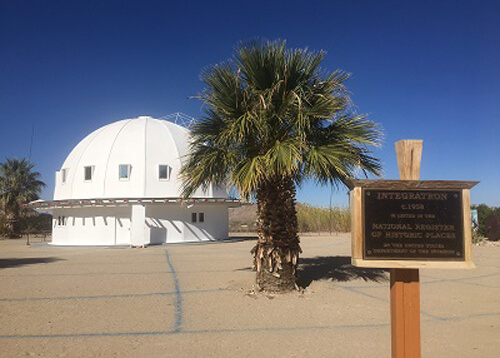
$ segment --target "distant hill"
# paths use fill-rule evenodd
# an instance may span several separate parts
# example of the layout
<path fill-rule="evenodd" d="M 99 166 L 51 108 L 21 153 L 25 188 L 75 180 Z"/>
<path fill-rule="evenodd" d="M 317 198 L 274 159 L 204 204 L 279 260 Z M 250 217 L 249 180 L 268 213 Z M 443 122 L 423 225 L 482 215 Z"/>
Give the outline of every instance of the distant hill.
<path fill-rule="evenodd" d="M 229 231 L 234 232 L 252 232 L 256 231 L 257 209 L 257 204 L 243 204 L 242 206 L 234 208 L 229 208 Z"/>

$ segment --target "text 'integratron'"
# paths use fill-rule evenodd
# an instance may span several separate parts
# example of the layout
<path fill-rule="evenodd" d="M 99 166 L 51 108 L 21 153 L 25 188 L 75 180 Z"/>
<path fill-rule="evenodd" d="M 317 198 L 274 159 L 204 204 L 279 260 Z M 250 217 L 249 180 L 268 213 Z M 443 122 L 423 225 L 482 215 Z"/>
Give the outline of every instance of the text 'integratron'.
<path fill-rule="evenodd" d="M 443 201 L 448 200 L 448 193 L 438 192 L 440 193 L 430 192 L 377 192 L 377 200 L 434 200 Z"/>

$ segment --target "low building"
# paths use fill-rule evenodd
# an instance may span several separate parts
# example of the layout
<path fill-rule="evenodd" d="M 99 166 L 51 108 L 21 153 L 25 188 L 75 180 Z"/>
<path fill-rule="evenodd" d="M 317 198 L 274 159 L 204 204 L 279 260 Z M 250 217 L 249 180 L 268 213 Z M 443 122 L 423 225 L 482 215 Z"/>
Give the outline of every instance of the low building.
<path fill-rule="evenodd" d="M 52 245 L 126 245 L 139 246 L 153 244 L 208 241 L 228 238 L 228 207 L 239 205 L 239 200 L 228 198 L 225 189 L 210 185 L 207 190 L 198 189 L 190 199 L 182 199 L 179 174 L 184 156 L 188 153 L 189 133 L 187 129 L 169 121 L 143 116 L 136 118 L 119 121 L 100 128 L 85 137 L 71 152 L 64 162 L 60 170 L 56 172 L 54 200 L 30 203 L 31 207 L 43 210 L 52 210 L 53 216 Z"/>

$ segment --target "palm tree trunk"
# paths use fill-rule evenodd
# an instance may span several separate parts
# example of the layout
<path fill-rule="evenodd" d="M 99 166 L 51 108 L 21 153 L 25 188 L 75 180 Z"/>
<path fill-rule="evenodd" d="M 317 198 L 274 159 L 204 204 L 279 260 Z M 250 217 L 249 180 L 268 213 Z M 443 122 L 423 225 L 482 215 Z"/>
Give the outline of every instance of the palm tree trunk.
<path fill-rule="evenodd" d="M 257 190 L 258 214 L 257 224 L 258 230 L 258 242 L 252 250 L 254 257 L 254 267 L 257 272 L 256 282 L 260 289 L 270 292 L 284 292 L 293 290 L 296 286 L 296 277 L 299 255 L 302 251 L 299 244 L 297 218 L 295 206 L 295 184 L 291 178 L 277 178 L 262 183 Z"/>
<path fill-rule="evenodd" d="M 7 237 L 11 238 L 15 238 L 19 237 L 19 216 L 15 211 L 7 210 L 6 211 L 6 227 Z"/>

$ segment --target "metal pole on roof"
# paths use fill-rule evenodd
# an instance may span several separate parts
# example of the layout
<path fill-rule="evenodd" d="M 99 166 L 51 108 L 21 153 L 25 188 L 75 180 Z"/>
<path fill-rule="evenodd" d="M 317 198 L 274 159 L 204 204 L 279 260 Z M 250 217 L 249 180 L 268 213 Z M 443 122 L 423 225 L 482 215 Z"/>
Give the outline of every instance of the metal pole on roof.
<path fill-rule="evenodd" d="M 31 160 L 32 148 L 33 144 L 34 134 L 35 129 L 34 128 L 34 124 L 32 124 L 32 130 L 30 142 L 29 153 L 28 162 L 32 161 Z"/>

